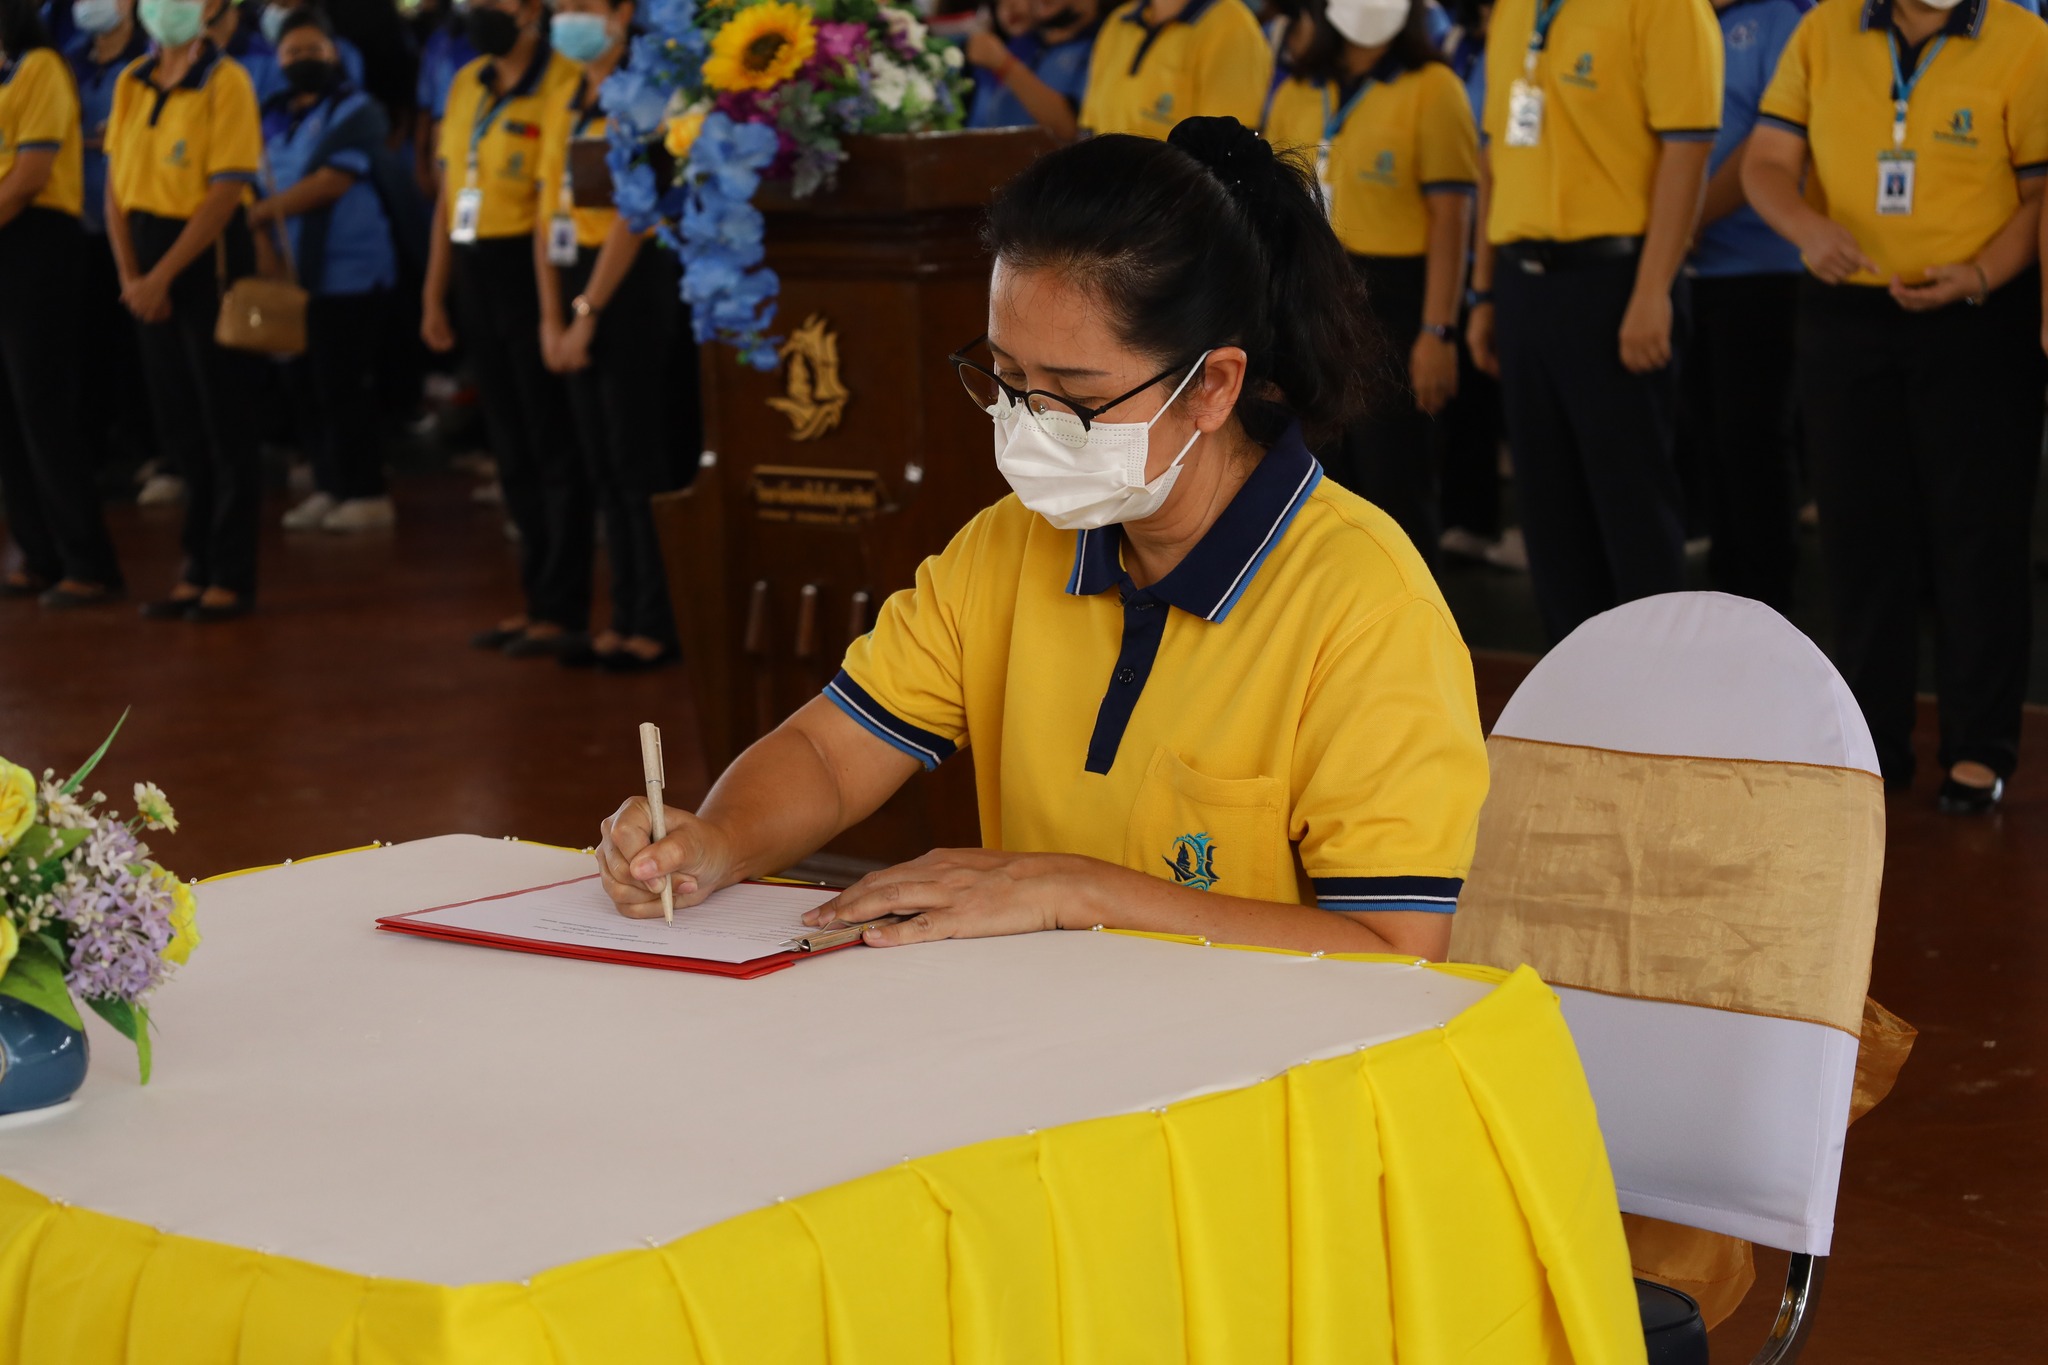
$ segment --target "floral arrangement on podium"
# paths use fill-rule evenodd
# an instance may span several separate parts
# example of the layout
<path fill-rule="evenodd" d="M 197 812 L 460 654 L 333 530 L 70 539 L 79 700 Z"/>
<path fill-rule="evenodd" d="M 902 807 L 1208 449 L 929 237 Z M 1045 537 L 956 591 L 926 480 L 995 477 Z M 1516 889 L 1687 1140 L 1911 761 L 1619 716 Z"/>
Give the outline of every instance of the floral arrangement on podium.
<path fill-rule="evenodd" d="M 792 197 L 803 198 L 830 184 L 846 155 L 847 135 L 960 129 L 964 122 L 966 81 L 959 47 L 933 37 L 912 11 L 874 0 L 650 0 L 641 12 L 646 31 L 634 39 L 627 62 L 606 80 L 602 93 L 610 121 L 609 163 L 617 208 L 637 230 L 652 229 L 683 261 L 682 295 L 691 307 L 697 341 L 722 340 L 758 369 L 774 368 L 778 339 L 768 336 L 780 280 L 764 265 L 764 219 L 752 201 L 763 179 L 788 180 Z M 656 146 L 673 159 L 673 172 L 657 171 Z"/>
<path fill-rule="evenodd" d="M 135 816 L 121 821 L 101 791 L 82 796 L 87 779 L 113 742 L 112 733 L 86 763 L 61 783 L 47 770 L 39 783 L 31 772 L 0 757 L 0 994 L 44 1012 L 75 1031 L 84 1028 L 77 1001 L 82 1001 L 136 1045 L 144 1084 L 152 1071 L 147 1000 L 199 944 L 191 887 L 153 861 L 141 835 L 146 830 L 176 831 L 178 821 L 170 803 L 153 782 L 134 785 Z"/>

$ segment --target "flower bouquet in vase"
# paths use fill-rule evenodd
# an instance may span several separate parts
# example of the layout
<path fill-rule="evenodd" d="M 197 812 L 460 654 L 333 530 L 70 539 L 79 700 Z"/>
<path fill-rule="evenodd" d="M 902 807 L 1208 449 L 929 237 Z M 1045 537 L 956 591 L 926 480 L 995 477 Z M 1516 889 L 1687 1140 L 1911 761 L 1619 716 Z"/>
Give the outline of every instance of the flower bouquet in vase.
<path fill-rule="evenodd" d="M 651 229 L 683 262 L 682 296 L 691 307 L 696 340 L 726 342 L 756 369 L 773 369 L 779 339 L 768 335 L 781 282 L 763 265 L 765 221 L 753 201 L 763 179 L 787 180 L 791 195 L 802 199 L 831 184 L 845 157 L 848 135 L 956 130 L 963 126 L 968 82 L 959 46 L 934 37 L 911 10 L 877 0 L 648 0 L 626 62 L 604 82 L 614 203 L 635 229 Z"/>
<path fill-rule="evenodd" d="M 198 945 L 193 890 L 151 859 L 143 831 L 176 831 L 176 815 L 155 783 L 134 785 L 135 815 L 121 820 L 101 791 L 85 794 L 87 780 L 114 740 L 112 734 L 76 773 L 61 782 L 48 770 L 40 778 L 0 757 L 0 1115 L 56 1105 L 69 1099 L 83 1082 L 89 1055 L 79 1006 L 81 1001 L 137 1046 L 141 1080 L 146 1084 L 152 1067 L 147 1000 Z"/>

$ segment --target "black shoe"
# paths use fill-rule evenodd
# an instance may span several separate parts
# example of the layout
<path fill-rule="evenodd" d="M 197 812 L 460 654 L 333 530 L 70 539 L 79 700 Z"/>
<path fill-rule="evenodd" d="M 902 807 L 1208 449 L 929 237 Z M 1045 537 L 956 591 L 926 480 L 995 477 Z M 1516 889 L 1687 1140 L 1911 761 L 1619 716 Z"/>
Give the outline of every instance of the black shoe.
<path fill-rule="evenodd" d="M 251 615 L 254 605 L 251 599 L 245 596 L 231 603 L 223 605 L 208 605 L 194 602 L 186 618 L 194 623 L 222 623 Z"/>
<path fill-rule="evenodd" d="M 120 586 L 94 586 L 90 591 L 80 591 L 60 585 L 49 589 L 37 599 L 44 610 L 59 612 L 101 606 L 120 601 L 125 595 Z"/>
<path fill-rule="evenodd" d="M 590 669 L 604 666 L 604 661 L 611 656 L 596 649 L 586 640 L 558 654 L 557 662 L 561 667 L 569 669 Z"/>
<path fill-rule="evenodd" d="M 655 656 L 644 657 L 622 648 L 611 653 L 599 656 L 597 666 L 603 671 L 614 674 L 628 674 L 652 671 L 671 666 L 680 661 L 680 650 L 670 646 Z"/>
<path fill-rule="evenodd" d="M 471 638 L 470 643 L 473 648 L 489 651 L 502 651 L 509 643 L 524 636 L 524 627 L 505 628 L 500 626 L 475 633 Z"/>
<path fill-rule="evenodd" d="M 503 646 L 502 652 L 507 658 L 519 659 L 561 657 L 581 648 L 588 648 L 588 637 L 583 632 L 563 631 L 549 636 L 536 636 L 523 632 Z"/>
<path fill-rule="evenodd" d="M 156 621 L 182 621 L 189 620 L 198 603 L 198 597 L 187 597 L 145 602 L 139 608 L 139 614 L 143 619 Z"/>
<path fill-rule="evenodd" d="M 33 575 L 27 575 L 19 580 L 0 579 L 0 599 L 18 600 L 36 598 L 50 588 L 49 582 Z"/>
<path fill-rule="evenodd" d="M 1956 816 L 1971 816 L 1989 814 L 2001 804 L 2005 789 L 2004 779 L 1998 778 L 1990 787 L 1977 787 L 1960 782 L 1952 776 L 1945 778 L 1937 795 L 1936 808 L 1942 814 Z"/>

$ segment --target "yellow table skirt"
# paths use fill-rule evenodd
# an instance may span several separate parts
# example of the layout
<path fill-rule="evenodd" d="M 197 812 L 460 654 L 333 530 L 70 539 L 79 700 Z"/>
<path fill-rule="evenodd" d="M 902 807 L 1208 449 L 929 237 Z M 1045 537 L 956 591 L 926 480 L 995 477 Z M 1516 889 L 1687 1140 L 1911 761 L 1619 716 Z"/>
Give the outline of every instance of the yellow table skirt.
<path fill-rule="evenodd" d="M 668 1244 L 573 1263 L 519 1284 L 436 1285 L 375 1279 L 175 1235 L 52 1201 L 0 1178 L 0 1365 L 734 1365 L 788 1362 L 907 1365 L 929 1362 L 1515 1362 L 1643 1362 L 1644 1352 L 1614 1189 L 1588 1088 L 1554 994 L 1526 967 L 1446 1026 L 1151 1113 L 1097 1119 L 932 1155 L 726 1221 Z"/>

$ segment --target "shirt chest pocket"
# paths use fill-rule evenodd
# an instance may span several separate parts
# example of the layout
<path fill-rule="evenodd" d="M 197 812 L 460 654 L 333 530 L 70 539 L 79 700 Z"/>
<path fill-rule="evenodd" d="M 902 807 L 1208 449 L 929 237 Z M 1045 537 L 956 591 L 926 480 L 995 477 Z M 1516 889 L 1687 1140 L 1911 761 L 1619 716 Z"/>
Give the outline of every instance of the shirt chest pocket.
<path fill-rule="evenodd" d="M 1296 897 L 1291 858 L 1284 861 L 1286 785 L 1277 777 L 1222 779 L 1199 772 L 1163 746 L 1155 751 L 1131 808 L 1124 855 L 1125 865 L 1180 885 L 1254 899 L 1293 901 Z"/>
<path fill-rule="evenodd" d="M 1915 105 L 1925 98 L 1928 102 L 1926 132 L 1932 158 L 1969 164 L 2006 163 L 2009 159 L 2005 123 L 2005 101 L 1994 89 L 1965 89 L 1941 92 L 1939 100 L 1930 97 L 1931 92 L 1916 94 Z M 1921 115 L 1917 106 L 1914 111 L 1916 122 Z"/>

